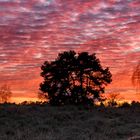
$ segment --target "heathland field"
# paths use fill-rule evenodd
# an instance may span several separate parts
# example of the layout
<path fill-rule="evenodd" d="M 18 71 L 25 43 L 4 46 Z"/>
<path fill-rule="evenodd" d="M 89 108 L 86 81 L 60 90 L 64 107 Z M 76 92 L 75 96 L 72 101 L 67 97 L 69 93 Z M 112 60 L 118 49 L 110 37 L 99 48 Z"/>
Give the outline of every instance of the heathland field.
<path fill-rule="evenodd" d="M 53 107 L 45 104 L 43 105 L 32 104 L 28 105 L 24 104 L 20 105 L 10 104 L 0 104 L 0 140 L 133 140 L 140 140 L 140 106 L 127 106 L 116 108 L 106 107 L 108 108 L 102 107 L 97 107 L 87 108 L 79 106 L 69 106 Z"/>

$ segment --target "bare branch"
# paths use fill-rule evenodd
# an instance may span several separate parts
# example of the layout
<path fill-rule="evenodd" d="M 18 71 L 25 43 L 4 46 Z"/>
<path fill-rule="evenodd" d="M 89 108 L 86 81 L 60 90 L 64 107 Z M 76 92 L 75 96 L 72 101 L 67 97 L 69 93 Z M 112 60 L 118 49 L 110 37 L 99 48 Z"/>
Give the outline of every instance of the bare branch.
<path fill-rule="evenodd" d="M 10 87 L 6 84 L 5 84 L 1 86 L 0 89 L 0 103 L 8 102 L 10 99 L 12 95 L 12 93 Z"/>

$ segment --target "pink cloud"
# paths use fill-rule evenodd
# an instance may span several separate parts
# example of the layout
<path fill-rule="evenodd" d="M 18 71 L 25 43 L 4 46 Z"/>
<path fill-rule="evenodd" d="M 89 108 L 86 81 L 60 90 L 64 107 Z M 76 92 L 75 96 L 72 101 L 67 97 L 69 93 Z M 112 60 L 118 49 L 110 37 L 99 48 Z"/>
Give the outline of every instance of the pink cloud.
<path fill-rule="evenodd" d="M 140 26 L 139 22 L 140 18 L 139 1 L 137 0 L 133 1 L 121 0 L 120 1 L 114 0 L 103 1 L 95 0 L 73 0 L 69 1 L 63 0 L 52 0 L 48 1 L 42 0 L 26 0 L 24 1 L 20 0 L 16 1 L 9 0 L 0 2 L 0 75 L 1 79 L 0 82 L 1 84 L 6 82 L 11 83 L 15 90 L 19 91 L 24 83 L 28 82 L 27 86 L 24 87 L 25 91 L 34 93 L 38 88 L 40 80 L 40 65 L 46 60 L 53 60 L 59 52 L 72 49 L 76 50 L 77 52 L 82 51 L 87 51 L 91 53 L 96 52 L 104 67 L 109 66 L 113 74 L 114 83 L 112 85 L 112 89 L 119 76 L 119 78 L 123 84 L 127 78 L 130 81 L 133 68 L 136 66 L 137 62 L 140 58 L 140 48 L 139 50 L 140 42 Z M 129 82 L 124 85 L 124 88 L 133 87 Z M 25 92 L 24 96 L 28 96 Z M 123 77 L 124 73 L 126 77 Z"/>

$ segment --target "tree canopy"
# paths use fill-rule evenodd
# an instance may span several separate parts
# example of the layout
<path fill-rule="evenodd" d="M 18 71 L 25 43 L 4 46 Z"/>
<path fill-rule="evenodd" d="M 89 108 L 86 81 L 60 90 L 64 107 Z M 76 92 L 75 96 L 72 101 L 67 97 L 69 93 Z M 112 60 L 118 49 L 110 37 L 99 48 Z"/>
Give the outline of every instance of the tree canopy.
<path fill-rule="evenodd" d="M 76 53 L 75 51 L 66 51 L 58 54 L 57 58 L 53 61 L 45 61 L 43 65 L 41 67 L 41 76 L 42 76 L 44 80 L 40 85 L 40 89 L 45 95 L 47 92 L 50 104 L 58 105 L 65 104 L 92 104 L 94 100 L 95 99 L 99 99 L 102 92 L 103 94 L 105 90 L 105 86 L 110 83 L 111 83 L 112 79 L 111 78 L 112 76 L 109 70 L 109 68 L 102 68 L 102 67 L 99 60 L 96 56 L 95 54 L 90 54 L 87 52 Z"/>

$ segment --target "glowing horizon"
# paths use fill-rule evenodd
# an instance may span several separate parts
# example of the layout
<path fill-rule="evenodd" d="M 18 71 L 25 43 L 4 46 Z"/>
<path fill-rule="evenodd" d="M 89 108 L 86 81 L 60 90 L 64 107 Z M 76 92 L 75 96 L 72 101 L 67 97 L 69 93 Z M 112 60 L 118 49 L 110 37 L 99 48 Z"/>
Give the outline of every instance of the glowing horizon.
<path fill-rule="evenodd" d="M 131 77 L 134 70 L 140 59 L 140 0 L 75 0 L 34 0 L 0 0 L 0 85 L 5 84 L 5 83 L 11 86 L 13 94 L 15 100 L 21 98 L 29 99 L 33 98 L 36 99 L 39 86 L 39 83 L 43 80 L 40 76 L 40 67 L 45 60 L 51 60 L 55 59 L 58 53 L 67 50 L 75 50 L 76 52 L 87 51 L 90 53 L 96 53 L 98 58 L 101 60 L 101 64 L 105 67 L 109 67 L 113 77 L 113 82 L 107 87 L 106 91 L 107 93 L 114 92 L 118 92 L 128 100 L 140 100 L 140 94 L 137 94 L 131 82 Z"/>

